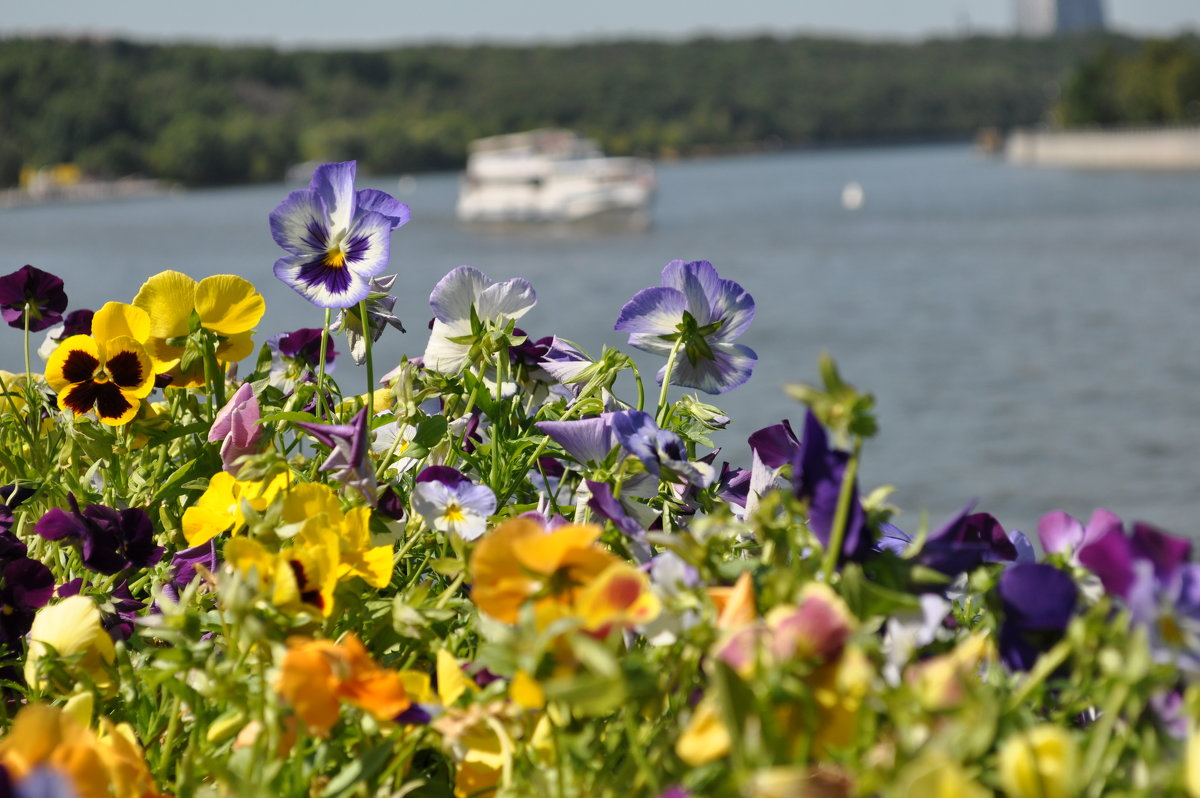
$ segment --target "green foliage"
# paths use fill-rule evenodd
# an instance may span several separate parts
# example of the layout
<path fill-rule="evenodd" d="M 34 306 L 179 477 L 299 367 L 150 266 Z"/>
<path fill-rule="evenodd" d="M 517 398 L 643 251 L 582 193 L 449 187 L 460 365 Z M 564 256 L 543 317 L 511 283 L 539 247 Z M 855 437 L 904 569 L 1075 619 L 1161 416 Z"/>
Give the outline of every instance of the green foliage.
<path fill-rule="evenodd" d="M 1110 43 L 1092 54 L 1079 65 L 1066 84 L 1056 114 L 1059 122 L 1066 126 L 1133 124 L 1137 125 L 1192 124 L 1200 122 L 1200 40 L 1193 35 L 1169 40 L 1153 40 L 1144 42 L 1137 48 Z"/>
<path fill-rule="evenodd" d="M 681 155 L 782 146 L 967 137 L 982 125 L 1004 127 L 1040 121 L 1055 98 L 1047 89 L 1094 46 L 1094 39 L 1040 41 L 977 37 L 908 44 L 762 36 L 745 40 L 705 38 L 679 43 L 631 41 L 555 46 L 411 47 L 394 50 L 282 52 L 264 48 L 137 44 L 119 41 L 11 39 L 0 42 L 0 185 L 14 184 L 20 167 L 74 161 L 100 177 L 143 173 L 192 185 L 278 180 L 295 161 L 354 159 L 377 174 L 460 167 L 468 142 L 478 137 L 543 126 L 570 126 L 598 138 L 613 154 Z M 1200 84 L 1196 70 L 1180 69 L 1171 77 L 1181 88 Z"/>

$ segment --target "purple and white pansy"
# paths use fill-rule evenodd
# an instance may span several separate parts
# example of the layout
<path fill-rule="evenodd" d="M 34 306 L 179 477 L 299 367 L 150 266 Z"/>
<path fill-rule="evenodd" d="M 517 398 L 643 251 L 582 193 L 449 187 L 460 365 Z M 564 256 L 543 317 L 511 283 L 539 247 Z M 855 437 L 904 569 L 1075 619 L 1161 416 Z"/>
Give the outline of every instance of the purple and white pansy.
<path fill-rule="evenodd" d="M 747 330 L 755 314 L 755 301 L 737 282 L 720 278 L 714 267 L 707 261 L 686 262 L 675 259 L 662 270 L 661 285 L 640 291 L 621 309 L 614 330 L 629 333 L 629 344 L 641 350 L 668 357 L 677 344 L 680 348 L 670 377 L 672 384 L 696 388 L 711 394 L 725 393 L 747 381 L 757 360 L 756 353 L 751 348 L 732 342 Z M 665 365 L 656 375 L 660 385 L 666 377 Z"/>
<path fill-rule="evenodd" d="M 497 498 L 487 485 L 477 485 L 456 469 L 445 466 L 429 466 L 417 476 L 412 495 L 412 508 L 434 529 L 447 534 L 453 534 L 464 540 L 471 541 L 481 536 L 487 529 L 488 518 L 497 510 Z"/>
<path fill-rule="evenodd" d="M 537 303 L 536 294 L 528 281 L 518 277 L 497 283 L 479 270 L 469 266 L 458 266 L 439 281 L 430 296 L 430 305 L 435 316 L 429 341 L 424 354 L 424 367 L 445 374 L 457 374 L 468 362 L 473 344 L 478 342 L 486 327 L 501 328 L 525 315 Z"/>
<path fill-rule="evenodd" d="M 388 266 L 391 232 L 410 220 L 409 207 L 383 192 L 370 189 L 354 190 L 356 161 L 321 165 L 315 170 L 308 189 L 291 192 L 270 215 L 272 237 L 288 254 L 275 263 L 274 272 L 276 276 L 316 306 L 326 308 L 348 308 L 367 298 L 371 291 L 371 278 L 381 273 Z"/>

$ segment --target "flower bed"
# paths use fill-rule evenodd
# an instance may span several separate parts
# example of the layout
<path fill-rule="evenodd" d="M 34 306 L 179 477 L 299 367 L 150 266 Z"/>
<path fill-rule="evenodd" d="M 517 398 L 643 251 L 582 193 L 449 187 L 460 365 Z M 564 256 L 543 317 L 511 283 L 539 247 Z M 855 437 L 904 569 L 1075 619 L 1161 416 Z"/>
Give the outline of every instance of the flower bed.
<path fill-rule="evenodd" d="M 129 302 L 69 313 L 63 281 L 29 266 L 0 279 L 0 312 L 25 335 L 25 372 L 0 374 L 0 536 L 5 734 L 0 744 L 0 795 L 251 795 L 1080 796 L 1200 793 L 1200 696 L 1193 684 L 1200 660 L 1200 576 L 1186 540 L 1098 509 L 1086 524 L 1055 510 L 1039 522 L 1040 556 L 1026 536 L 969 507 L 937 527 L 896 528 L 886 488 L 860 492 L 856 475 L 864 444 L 876 431 L 871 398 L 843 380 L 831 360 L 820 363 L 820 385 L 790 385 L 802 422 L 775 422 L 750 436 L 751 464 L 722 463 L 711 439 L 730 419 L 692 393 L 670 402 L 670 385 L 719 396 L 751 378 L 756 354 L 737 340 L 755 317 L 751 295 L 708 263 L 675 261 L 613 316 L 631 346 L 663 357 L 650 395 L 631 357 L 615 349 L 593 357 L 564 339 L 531 337 L 516 326 L 538 300 L 531 284 L 459 266 L 434 286 L 426 352 L 375 378 L 371 343 L 396 326 L 387 267 L 391 233 L 409 220 L 408 208 L 380 191 L 354 190 L 354 163 L 325 165 L 269 215 L 271 233 L 284 251 L 274 274 L 324 311 L 324 324 L 254 341 L 265 303 L 250 281 L 228 274 L 198 280 L 169 270 L 149 279 Z M 369 375 L 361 395 L 331 379 L 337 331 Z M 30 367 L 30 333 L 46 331 L 42 374 Z M 628 372 L 638 395 L 619 397 L 613 387 Z"/>

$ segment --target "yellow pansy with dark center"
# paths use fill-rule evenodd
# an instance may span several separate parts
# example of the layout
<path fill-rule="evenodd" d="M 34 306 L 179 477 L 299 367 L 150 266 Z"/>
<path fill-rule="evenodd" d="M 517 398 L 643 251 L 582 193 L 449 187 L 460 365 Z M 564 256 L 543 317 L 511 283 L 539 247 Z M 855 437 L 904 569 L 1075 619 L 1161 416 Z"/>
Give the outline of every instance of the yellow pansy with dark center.
<path fill-rule="evenodd" d="M 122 425 L 134 418 L 142 400 L 153 389 L 154 373 L 151 359 L 142 343 L 149 328 L 149 320 L 144 312 L 134 306 L 108 302 L 96 315 L 93 322 L 94 336 L 76 335 L 65 339 L 50 357 L 45 372 L 47 383 L 58 395 L 59 409 L 69 410 L 78 416 L 94 411 L 101 422 L 110 425 Z"/>

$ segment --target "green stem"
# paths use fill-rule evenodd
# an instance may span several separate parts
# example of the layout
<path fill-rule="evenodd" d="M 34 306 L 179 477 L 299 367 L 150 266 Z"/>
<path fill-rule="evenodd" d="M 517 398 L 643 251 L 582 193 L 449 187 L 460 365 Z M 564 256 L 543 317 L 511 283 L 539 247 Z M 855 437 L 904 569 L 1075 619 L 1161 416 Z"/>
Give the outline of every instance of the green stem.
<path fill-rule="evenodd" d="M 320 343 L 317 379 L 316 385 L 318 406 L 321 415 L 327 423 L 332 423 L 325 396 L 325 375 L 326 359 L 329 331 L 331 324 L 331 309 L 326 308 Z"/>
<path fill-rule="evenodd" d="M 681 336 L 675 342 L 669 355 L 665 368 L 662 385 L 658 402 L 657 423 L 660 428 L 664 426 L 669 415 L 667 401 L 669 388 L 677 356 L 683 345 L 683 337 Z"/>
<path fill-rule="evenodd" d="M 639 771 L 645 778 L 652 794 L 657 795 L 661 793 L 661 787 L 653 768 L 647 760 L 638 733 L 638 728 L 633 709 L 627 707 L 624 713 L 625 729 L 628 738 L 629 750 Z"/>
<path fill-rule="evenodd" d="M 369 416 L 373 416 L 375 411 L 374 404 L 374 393 L 375 387 L 372 346 L 373 342 L 368 319 L 367 302 L 364 298 L 359 304 L 359 312 L 361 319 L 365 348 L 365 359 L 367 384 L 368 410 Z"/>
<path fill-rule="evenodd" d="M 27 305 L 24 317 L 24 359 L 27 387 L 31 380 L 30 351 L 29 337 L 30 333 L 29 323 L 30 309 Z"/>
<path fill-rule="evenodd" d="M 840 555 L 850 514 L 850 501 L 856 479 L 856 475 L 862 444 L 862 436 L 856 436 L 853 451 L 844 471 L 833 524 L 822 565 L 822 574 L 825 582 L 829 583 Z"/>
<path fill-rule="evenodd" d="M 1103 755 L 1109 739 L 1120 717 L 1120 711 L 1129 694 L 1130 688 L 1128 684 L 1121 681 L 1109 695 L 1103 706 L 1089 745 L 1086 752 L 1082 770 L 1086 784 L 1098 786 L 1108 782 L 1098 771 L 1103 759 Z"/>

